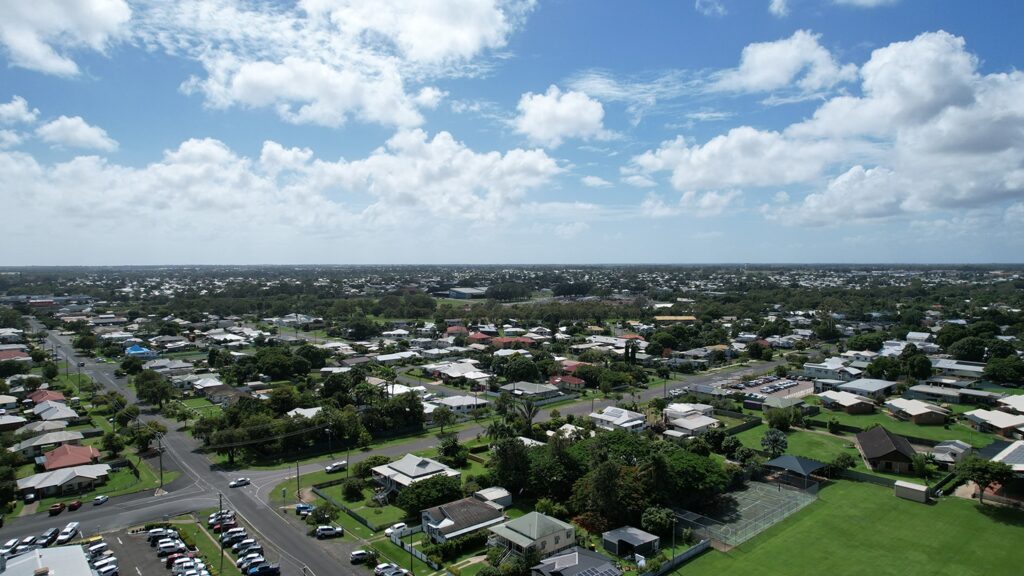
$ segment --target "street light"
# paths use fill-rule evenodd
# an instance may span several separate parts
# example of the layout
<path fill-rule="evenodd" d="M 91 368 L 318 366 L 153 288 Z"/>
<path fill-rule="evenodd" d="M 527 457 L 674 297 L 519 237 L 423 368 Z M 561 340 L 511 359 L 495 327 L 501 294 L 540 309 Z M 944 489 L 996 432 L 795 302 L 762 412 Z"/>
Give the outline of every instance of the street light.
<path fill-rule="evenodd" d="M 329 454 L 333 456 L 332 437 L 332 432 L 330 428 L 326 428 L 325 431 L 327 435 L 328 439 L 329 447 Z"/>

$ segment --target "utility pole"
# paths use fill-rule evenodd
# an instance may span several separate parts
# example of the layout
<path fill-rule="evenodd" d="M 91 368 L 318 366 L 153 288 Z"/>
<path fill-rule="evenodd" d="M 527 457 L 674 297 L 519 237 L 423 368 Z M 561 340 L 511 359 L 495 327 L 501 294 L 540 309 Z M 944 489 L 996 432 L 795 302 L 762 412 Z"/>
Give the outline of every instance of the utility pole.
<path fill-rule="evenodd" d="M 223 575 L 224 551 L 224 544 L 222 539 L 220 542 L 220 563 L 218 573 Z M 223 510 L 223 493 L 218 493 L 219 501 L 218 511 Z"/>
<path fill-rule="evenodd" d="M 301 500 L 301 493 L 300 478 L 299 463 L 300 462 L 296 461 L 296 498 Z"/>
<path fill-rule="evenodd" d="M 160 485 L 160 489 L 163 489 L 164 484 L 162 456 L 163 452 L 162 443 L 162 435 L 157 435 L 158 447 L 158 453 L 160 473 L 159 480 Z"/>

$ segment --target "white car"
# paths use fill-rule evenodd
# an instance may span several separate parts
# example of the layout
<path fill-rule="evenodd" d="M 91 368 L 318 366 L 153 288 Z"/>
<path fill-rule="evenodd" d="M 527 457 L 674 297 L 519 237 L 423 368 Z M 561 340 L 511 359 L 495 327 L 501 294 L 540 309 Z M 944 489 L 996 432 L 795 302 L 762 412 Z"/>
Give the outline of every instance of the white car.
<path fill-rule="evenodd" d="M 1 548 L 0 546 L 0 555 L 6 555 L 14 551 L 14 550 L 18 545 L 20 541 L 16 537 L 5 542 Z"/>
<path fill-rule="evenodd" d="M 325 525 L 323 526 L 318 526 L 315 532 L 317 538 L 319 539 L 343 536 L 344 532 L 342 527 Z"/>
<path fill-rule="evenodd" d="M 404 531 L 407 527 L 407 523 L 396 523 L 390 527 L 385 530 L 385 536 L 389 537 L 396 532 L 400 532 Z"/>
<path fill-rule="evenodd" d="M 101 505 L 105 503 L 110 499 L 107 495 L 101 495 L 96 497 L 93 500 L 93 505 Z"/>
<path fill-rule="evenodd" d="M 325 472 L 330 474 L 331 473 L 339 472 L 345 470 L 347 466 L 347 461 L 339 461 L 330 464 L 325 467 Z"/>
<path fill-rule="evenodd" d="M 229 487 L 233 488 L 242 487 L 250 484 L 251 483 L 249 478 L 242 477 L 234 480 L 229 483 Z"/>
<path fill-rule="evenodd" d="M 67 543 L 77 535 L 80 524 L 77 522 L 69 522 L 60 533 L 56 541 L 59 546 Z"/>

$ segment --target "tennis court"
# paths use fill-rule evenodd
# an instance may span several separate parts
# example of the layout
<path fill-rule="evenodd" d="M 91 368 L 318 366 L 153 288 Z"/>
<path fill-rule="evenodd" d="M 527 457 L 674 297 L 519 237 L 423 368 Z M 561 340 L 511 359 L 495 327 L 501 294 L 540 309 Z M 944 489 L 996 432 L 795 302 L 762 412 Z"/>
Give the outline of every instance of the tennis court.
<path fill-rule="evenodd" d="M 802 490 L 783 484 L 772 484 L 750 481 L 745 489 L 731 492 L 719 499 L 716 506 L 707 510 L 702 514 L 678 509 L 677 514 L 681 526 L 690 528 L 700 537 L 709 538 L 722 547 L 727 548 L 737 546 L 814 501 L 816 490 Z"/>

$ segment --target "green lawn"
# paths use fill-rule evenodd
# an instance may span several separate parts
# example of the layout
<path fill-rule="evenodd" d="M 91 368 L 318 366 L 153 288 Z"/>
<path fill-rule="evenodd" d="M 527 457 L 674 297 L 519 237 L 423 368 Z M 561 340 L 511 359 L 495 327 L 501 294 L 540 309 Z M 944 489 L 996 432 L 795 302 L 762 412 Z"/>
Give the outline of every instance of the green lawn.
<path fill-rule="evenodd" d="M 369 488 L 363 489 L 363 499 L 359 501 L 350 501 L 343 498 L 341 485 L 326 488 L 322 491 L 332 498 L 344 504 L 375 527 L 376 531 L 380 531 L 407 518 L 405 511 L 393 505 L 379 506 L 369 506 L 368 503 L 372 501 L 373 490 Z"/>
<path fill-rule="evenodd" d="M 216 535 L 212 534 L 203 526 L 199 523 L 174 524 L 177 529 L 191 538 L 208 567 L 219 568 L 221 551 Z M 224 551 L 223 576 L 241 576 L 241 571 L 235 566 L 234 555 Z M 199 514 L 200 519 L 206 518 L 206 514 Z"/>
<path fill-rule="evenodd" d="M 432 568 L 420 560 L 413 557 L 407 552 L 386 539 L 383 539 L 372 542 L 370 546 L 379 552 L 381 557 L 380 562 L 391 562 L 410 570 L 417 574 L 428 574 L 434 572 Z"/>
<path fill-rule="evenodd" d="M 855 470 L 861 472 L 868 473 L 892 479 L 904 479 L 911 480 L 911 477 L 873 471 L 866 467 L 858 451 L 854 445 L 855 441 L 854 435 L 850 434 L 842 438 L 820 433 L 791 429 L 787 435 L 788 447 L 786 453 L 813 459 L 828 463 L 841 453 L 845 452 L 853 456 L 856 463 Z M 760 442 L 765 432 L 768 428 L 766 424 L 762 425 L 740 433 L 735 436 L 746 446 L 757 449 L 762 449 Z"/>
<path fill-rule="evenodd" d="M 675 574 L 690 576 L 787 576 L 799 574 L 910 576 L 1009 574 L 1020 573 L 1021 553 L 1013 543 L 1019 542 L 1024 526 L 1024 512 L 980 505 L 973 501 L 949 498 L 930 506 L 895 498 L 889 489 L 865 483 L 842 481 L 822 489 L 818 501 L 728 553 L 710 551 L 683 566 Z"/>
<path fill-rule="evenodd" d="M 842 424 L 866 429 L 874 424 L 880 424 L 895 434 L 939 441 L 959 439 L 976 447 L 983 447 L 987 445 L 993 440 L 993 436 L 976 431 L 960 423 L 952 423 L 947 426 L 921 426 L 908 421 L 897 420 L 884 411 L 877 411 L 871 414 L 853 415 L 840 411 L 822 409 L 821 413 L 813 419 L 826 422 L 834 418 Z"/>

